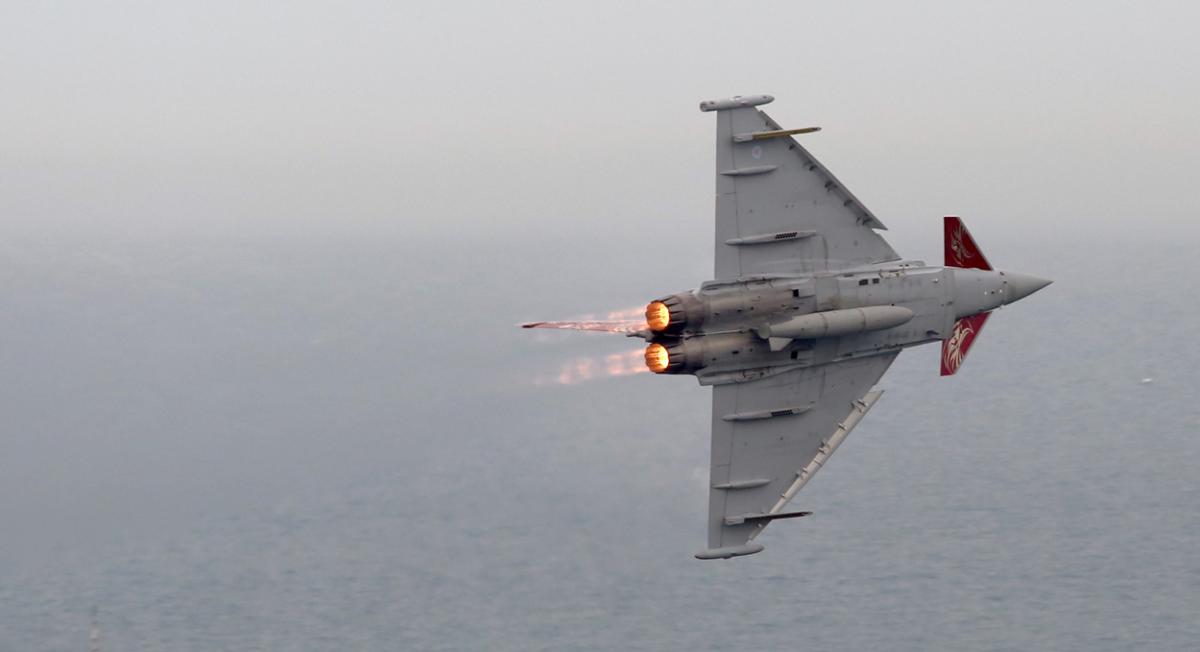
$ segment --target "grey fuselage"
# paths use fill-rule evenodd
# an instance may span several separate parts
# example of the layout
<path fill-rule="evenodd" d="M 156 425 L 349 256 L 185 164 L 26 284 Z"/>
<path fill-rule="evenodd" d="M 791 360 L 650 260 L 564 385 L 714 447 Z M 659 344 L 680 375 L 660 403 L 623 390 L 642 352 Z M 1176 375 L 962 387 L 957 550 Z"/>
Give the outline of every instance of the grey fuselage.
<path fill-rule="evenodd" d="M 1026 275 L 989 270 L 926 266 L 922 261 L 896 261 L 856 269 L 797 275 L 778 275 L 705 283 L 698 289 L 663 299 L 672 304 L 676 332 L 640 334 L 667 347 L 673 365 L 667 373 L 693 373 L 703 385 L 745 381 L 777 374 L 788 369 L 874 355 L 950 338 L 957 319 L 985 312 L 1015 301 L 1041 288 L 1047 281 Z"/>

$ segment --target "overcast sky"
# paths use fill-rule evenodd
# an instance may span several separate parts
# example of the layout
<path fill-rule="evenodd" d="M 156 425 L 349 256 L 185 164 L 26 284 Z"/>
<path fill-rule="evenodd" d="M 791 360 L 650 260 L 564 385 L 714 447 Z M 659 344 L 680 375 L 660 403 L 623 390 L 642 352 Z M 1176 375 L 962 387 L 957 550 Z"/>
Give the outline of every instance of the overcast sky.
<path fill-rule="evenodd" d="M 626 229 L 691 227 L 712 214 L 713 117 L 696 110 L 701 99 L 762 91 L 777 96 L 767 110 L 786 127 L 821 125 L 826 131 L 806 138 L 811 149 L 902 239 L 937 237 L 941 213 L 964 213 L 985 231 L 996 225 L 1076 225 L 1109 233 L 1187 229 L 1193 235 L 1200 150 L 1200 40 L 1194 37 L 1200 9 L 1188 2 L 780 3 L 256 3 L 216 1 L 200 3 L 113 2 L 97 3 L 5 2 L 0 9 L 0 218 L 9 232 L 288 234 L 370 233 L 445 234 L 461 230 L 524 234 L 530 226 L 558 237 Z"/>

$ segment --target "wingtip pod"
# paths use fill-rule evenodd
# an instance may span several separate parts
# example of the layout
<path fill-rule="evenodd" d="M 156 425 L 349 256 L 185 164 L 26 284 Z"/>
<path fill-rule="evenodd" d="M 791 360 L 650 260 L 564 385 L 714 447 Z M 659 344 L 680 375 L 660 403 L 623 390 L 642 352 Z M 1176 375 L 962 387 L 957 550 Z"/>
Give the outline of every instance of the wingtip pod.
<path fill-rule="evenodd" d="M 962 220 L 957 216 L 944 216 L 944 238 L 945 266 L 949 267 L 968 268 L 987 270 L 992 270 L 992 267 L 976 243 Z"/>
<path fill-rule="evenodd" d="M 758 106 L 774 101 L 774 97 L 770 95 L 762 94 L 756 95 L 734 96 L 729 98 L 701 101 L 699 107 L 702 112 L 719 111 Z"/>
<path fill-rule="evenodd" d="M 742 545 L 708 549 L 695 554 L 695 558 L 702 560 L 727 559 L 739 556 L 744 556 L 754 554 L 764 550 L 764 546 L 760 544 L 749 543 Z"/>

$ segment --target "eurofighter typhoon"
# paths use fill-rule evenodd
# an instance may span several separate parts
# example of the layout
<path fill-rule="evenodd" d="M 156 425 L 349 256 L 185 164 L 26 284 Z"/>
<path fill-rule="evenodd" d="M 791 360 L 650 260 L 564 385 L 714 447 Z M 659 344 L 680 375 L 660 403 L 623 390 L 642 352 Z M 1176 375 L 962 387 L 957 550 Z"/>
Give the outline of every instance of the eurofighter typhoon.
<path fill-rule="evenodd" d="M 941 341 L 941 375 L 956 373 L 993 309 L 1019 300 L 1050 284 L 1049 279 L 993 269 L 959 217 L 944 217 L 944 267 L 901 258 L 878 233 L 886 227 L 792 136 L 817 129 L 784 129 L 758 107 L 774 100 L 765 94 L 701 102 L 699 110 L 717 114 L 715 249 L 714 279 L 696 288 L 649 302 L 644 323 L 633 326 L 617 322 L 534 322 L 523 327 L 608 330 L 646 339 L 645 364 L 656 374 L 692 374 L 703 385 L 713 385 L 708 548 L 695 556 L 700 559 L 727 559 L 764 550 L 754 539 L 774 520 L 805 516 L 811 512 L 786 510 L 789 502 L 807 484 L 881 396 L 873 387 L 903 348 Z"/>

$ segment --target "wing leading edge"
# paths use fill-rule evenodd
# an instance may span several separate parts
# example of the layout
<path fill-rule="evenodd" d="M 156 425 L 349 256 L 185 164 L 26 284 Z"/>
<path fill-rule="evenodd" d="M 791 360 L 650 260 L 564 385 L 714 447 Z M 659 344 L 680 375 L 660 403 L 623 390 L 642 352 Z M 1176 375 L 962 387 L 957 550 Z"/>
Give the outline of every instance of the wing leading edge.
<path fill-rule="evenodd" d="M 805 512 L 784 512 L 784 507 L 824 463 L 882 393 L 871 389 L 899 353 L 894 352 L 800 369 L 755 381 L 714 386 L 713 400 L 708 549 L 696 555 L 700 559 L 725 558 L 759 552 L 763 546 L 750 542 L 772 519 L 802 516 Z"/>
<path fill-rule="evenodd" d="M 771 96 L 752 96 L 701 103 L 701 110 L 717 112 L 715 280 L 767 274 L 829 271 L 894 260 L 901 258 L 875 230 L 887 228 L 791 135 L 808 130 L 786 130 L 755 106 L 772 100 Z"/>

